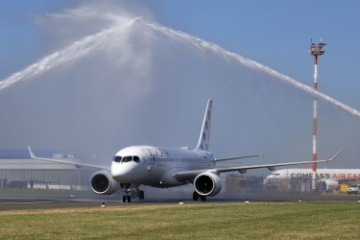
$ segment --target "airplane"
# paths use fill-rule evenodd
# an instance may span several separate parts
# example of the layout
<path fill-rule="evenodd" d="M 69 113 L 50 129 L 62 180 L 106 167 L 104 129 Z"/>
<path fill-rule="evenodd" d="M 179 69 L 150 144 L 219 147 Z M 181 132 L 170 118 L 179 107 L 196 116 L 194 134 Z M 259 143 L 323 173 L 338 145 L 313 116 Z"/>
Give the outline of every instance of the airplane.
<path fill-rule="evenodd" d="M 313 161 L 308 161 L 242 166 L 221 168 L 216 166 L 216 162 L 238 159 L 261 156 L 261 154 L 216 159 L 213 153 L 209 151 L 211 122 L 213 101 L 209 98 L 206 108 L 198 141 L 196 146 L 193 150 L 187 147 L 183 148 L 166 148 L 151 146 L 132 146 L 124 148 L 116 153 L 110 166 L 103 166 L 49 158 L 36 157 L 29 146 L 28 147 L 31 158 L 75 165 L 80 166 L 95 168 L 100 170 L 94 173 L 90 181 L 91 189 L 96 193 L 102 195 L 109 195 L 122 188 L 124 193 L 123 198 L 123 202 L 131 202 L 131 196 L 139 197 L 140 201 L 144 199 L 144 191 L 140 190 L 141 185 L 151 186 L 157 188 L 163 188 L 174 187 L 192 183 L 194 188 L 193 197 L 193 201 L 201 200 L 206 201 L 207 197 L 215 196 L 219 193 L 222 187 L 222 182 L 219 175 L 228 172 L 235 172 L 246 173 L 247 170 L 265 168 L 273 171 L 275 167 L 313 163 Z M 315 161 L 319 163 L 332 162 L 342 150 L 329 159 Z"/>
<path fill-rule="evenodd" d="M 360 169 L 316 169 L 316 178 L 320 183 L 324 183 L 326 187 L 326 190 L 336 189 L 339 185 L 339 181 L 346 180 L 356 179 L 360 180 Z M 264 185 L 269 184 L 281 182 L 285 180 L 294 179 L 312 179 L 313 174 L 311 168 L 307 169 L 301 168 L 297 169 L 296 168 L 292 169 L 284 169 L 278 170 L 273 172 L 264 179 Z"/>

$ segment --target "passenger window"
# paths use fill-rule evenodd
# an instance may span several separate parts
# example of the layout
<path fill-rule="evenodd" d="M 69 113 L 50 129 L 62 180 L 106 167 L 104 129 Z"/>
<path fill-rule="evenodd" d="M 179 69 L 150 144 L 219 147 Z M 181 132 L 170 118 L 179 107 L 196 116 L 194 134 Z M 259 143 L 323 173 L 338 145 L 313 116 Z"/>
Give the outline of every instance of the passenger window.
<path fill-rule="evenodd" d="M 117 163 L 121 162 L 122 157 L 120 156 L 114 156 L 114 160 L 113 158 L 114 162 L 119 162 Z"/>
<path fill-rule="evenodd" d="M 138 156 L 134 156 L 133 158 L 134 162 L 140 163 L 140 158 Z"/>

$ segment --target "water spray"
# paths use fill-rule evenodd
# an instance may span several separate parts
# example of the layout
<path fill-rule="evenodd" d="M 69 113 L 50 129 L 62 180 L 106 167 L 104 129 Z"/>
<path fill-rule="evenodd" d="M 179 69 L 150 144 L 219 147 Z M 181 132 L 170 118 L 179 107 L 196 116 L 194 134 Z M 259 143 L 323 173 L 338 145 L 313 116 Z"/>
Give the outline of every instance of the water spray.
<path fill-rule="evenodd" d="M 327 95 L 318 91 L 317 89 L 313 89 L 309 86 L 304 84 L 269 67 L 250 59 L 244 57 L 235 53 L 227 51 L 216 44 L 204 41 L 204 40 L 190 35 L 183 32 L 174 30 L 154 23 L 145 23 L 154 29 L 162 32 L 175 40 L 182 40 L 186 42 L 191 43 L 191 45 L 203 50 L 205 49 L 213 52 L 226 60 L 230 60 L 232 59 L 244 65 L 256 70 L 264 72 L 297 88 L 302 90 L 306 93 L 311 94 L 312 96 L 320 98 L 329 103 L 355 116 L 360 117 L 360 111 L 357 110 Z"/>
<path fill-rule="evenodd" d="M 86 37 L 69 45 L 69 46 L 62 49 L 43 58 L 39 61 L 33 64 L 18 72 L 11 75 L 7 78 L 1 81 L 0 82 L 0 91 L 20 81 L 24 80 L 29 79 L 36 76 L 46 72 L 57 66 L 79 59 L 85 56 L 98 46 L 101 46 L 101 40 L 107 36 L 115 31 L 120 30 L 124 30 L 128 27 L 133 23 L 139 19 L 135 18 L 120 27 L 119 25 L 104 30 L 95 34 Z"/>
<path fill-rule="evenodd" d="M 130 27 L 133 23 L 142 24 L 151 28 L 155 31 L 162 33 L 175 41 L 183 42 L 188 45 L 194 47 L 202 52 L 206 51 L 210 51 L 227 61 L 234 60 L 252 69 L 266 73 L 295 87 L 302 90 L 307 93 L 322 99 L 351 114 L 360 117 L 360 113 L 359 111 L 316 90 L 268 67 L 250 59 L 241 56 L 235 53 L 230 52 L 213 43 L 211 43 L 183 32 L 174 30 L 155 23 L 151 23 L 139 18 L 127 18 L 128 24 L 125 25 Z M 20 81 L 31 78 L 35 76 L 43 73 L 57 66 L 80 58 L 86 55 L 99 44 L 100 46 L 102 38 L 111 32 L 117 30 L 124 26 L 115 21 L 114 22 L 114 27 L 100 31 L 101 32 L 86 37 L 79 41 L 74 43 L 67 47 L 44 58 L 39 61 L 1 81 L 0 82 L 0 91 Z"/>

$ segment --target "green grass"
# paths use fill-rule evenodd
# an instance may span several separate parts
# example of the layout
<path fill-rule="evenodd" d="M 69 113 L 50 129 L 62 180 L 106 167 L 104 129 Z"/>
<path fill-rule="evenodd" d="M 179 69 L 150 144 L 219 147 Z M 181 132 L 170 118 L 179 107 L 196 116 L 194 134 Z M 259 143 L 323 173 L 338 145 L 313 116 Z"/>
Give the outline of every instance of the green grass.
<path fill-rule="evenodd" d="M 281 203 L 187 203 L 183 205 L 173 204 L 115 204 L 102 208 L 98 207 L 88 208 L 72 208 L 37 210 L 5 211 L 0 212 L 0 239 L 360 239 L 360 221 L 359 214 L 360 203 L 354 202 L 288 202 Z"/>

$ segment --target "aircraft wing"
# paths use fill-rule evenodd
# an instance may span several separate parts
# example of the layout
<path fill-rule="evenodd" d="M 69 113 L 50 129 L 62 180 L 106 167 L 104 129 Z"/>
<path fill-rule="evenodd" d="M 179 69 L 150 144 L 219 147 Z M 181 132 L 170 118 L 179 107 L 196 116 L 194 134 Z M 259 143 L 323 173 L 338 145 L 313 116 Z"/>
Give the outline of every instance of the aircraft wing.
<path fill-rule="evenodd" d="M 256 154 L 252 155 L 248 155 L 235 157 L 231 157 L 225 158 L 215 159 L 215 162 L 224 161 L 234 160 L 243 159 L 249 158 L 260 157 L 264 155 L 262 154 Z"/>
<path fill-rule="evenodd" d="M 332 162 L 343 150 L 344 149 L 340 149 L 334 156 L 329 159 L 324 160 L 310 161 L 293 162 L 281 163 L 269 164 L 255 165 L 243 166 L 235 167 L 221 168 L 205 169 L 201 170 L 185 171 L 178 172 L 175 174 L 175 178 L 179 180 L 192 180 L 199 174 L 207 172 L 212 173 L 218 174 L 227 172 L 238 171 L 241 173 L 245 173 L 247 170 L 264 168 L 268 168 L 270 170 L 274 170 L 276 166 L 277 167 L 283 166 L 298 165 L 314 163 L 321 163 Z"/>
<path fill-rule="evenodd" d="M 73 165 L 77 167 L 86 167 L 98 169 L 106 169 L 110 170 L 110 166 L 98 165 L 94 164 L 90 164 L 75 162 L 61 159 L 47 158 L 39 157 L 35 156 L 35 155 L 31 149 L 29 145 L 28 148 L 30 155 L 32 159 L 36 159 L 41 160 L 53 162 L 66 164 Z"/>

